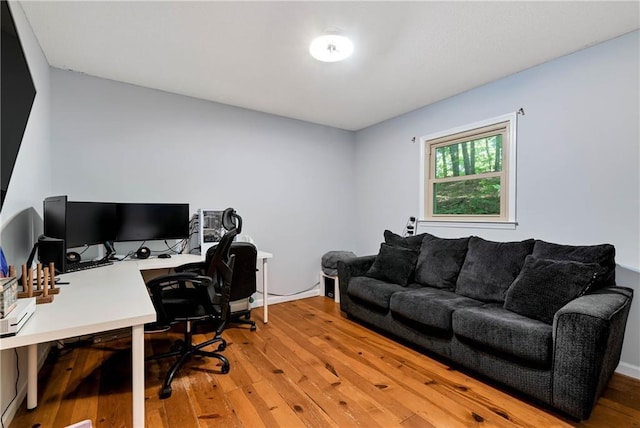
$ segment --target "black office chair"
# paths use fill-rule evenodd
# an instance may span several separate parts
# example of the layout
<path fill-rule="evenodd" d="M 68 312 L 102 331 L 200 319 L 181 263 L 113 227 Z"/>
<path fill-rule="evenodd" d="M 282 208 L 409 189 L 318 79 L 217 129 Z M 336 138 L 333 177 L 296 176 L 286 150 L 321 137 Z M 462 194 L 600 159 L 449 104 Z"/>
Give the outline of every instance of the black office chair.
<path fill-rule="evenodd" d="M 231 285 L 231 294 L 230 298 L 231 312 L 231 318 L 230 322 L 250 325 L 250 331 L 256 331 L 256 325 L 254 321 L 250 319 L 251 309 L 249 303 L 249 299 L 256 291 L 256 276 L 257 250 L 254 244 L 244 242 L 232 242 L 230 250 L 230 254 L 235 256 L 235 261 Z M 206 275 L 206 262 L 196 262 L 180 266 L 175 269 L 176 272 L 193 272 L 202 275 Z M 242 218 L 235 213 L 235 217 L 227 217 L 223 216 L 222 222 L 224 227 L 228 229 L 235 226 L 238 232 L 241 233 L 242 227 Z M 215 245 L 208 250 L 215 250 Z"/>
<path fill-rule="evenodd" d="M 149 357 L 147 360 L 152 360 L 175 356 L 179 357 L 167 373 L 164 380 L 159 398 L 168 398 L 172 392 L 171 383 L 178 370 L 191 355 L 201 355 L 219 359 L 221 363 L 221 373 L 228 373 L 230 369 L 229 361 L 222 355 L 218 353 L 223 351 L 227 345 L 221 334 L 230 321 L 230 290 L 235 257 L 230 254 L 231 243 L 238 232 L 234 224 L 238 224 L 237 215 L 233 209 L 226 209 L 222 217 L 227 219 L 228 231 L 222 238 L 219 245 L 207 252 L 204 264 L 206 275 L 190 272 L 181 272 L 152 279 L 147 283 L 157 315 L 157 325 L 169 326 L 176 323 L 185 323 L 184 339 L 176 341 L 169 352 Z M 215 331 L 214 338 L 198 344 L 192 343 L 193 333 L 198 325 L 204 323 L 213 324 Z M 202 349 L 219 342 L 216 353 Z"/>
<path fill-rule="evenodd" d="M 250 331 L 256 331 L 256 325 L 254 321 L 250 319 L 251 313 L 251 309 L 249 299 L 256 291 L 256 274 L 257 252 L 255 245 L 247 242 L 235 242 L 231 244 L 230 252 L 235 258 L 234 270 L 232 276 L 230 298 L 231 323 L 245 324 L 250 325 Z"/>

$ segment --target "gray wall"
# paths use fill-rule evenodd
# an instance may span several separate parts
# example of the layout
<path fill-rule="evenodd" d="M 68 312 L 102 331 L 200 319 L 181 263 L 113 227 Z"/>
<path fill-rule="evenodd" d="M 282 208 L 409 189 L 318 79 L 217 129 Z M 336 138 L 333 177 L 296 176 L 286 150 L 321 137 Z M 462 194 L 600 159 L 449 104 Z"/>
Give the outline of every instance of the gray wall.
<path fill-rule="evenodd" d="M 134 86 L 52 68 L 52 160 L 55 166 L 52 191 L 56 194 L 67 194 L 72 200 L 89 200 L 155 202 L 189 202 L 193 213 L 199 208 L 223 209 L 231 205 L 244 217 L 244 232 L 254 239 L 259 248 L 274 253 L 269 269 L 270 291 L 277 294 L 292 294 L 307 289 L 317 283 L 321 254 L 332 249 L 353 247 L 349 218 L 345 213 L 355 210 L 352 199 L 354 178 L 354 134 L 350 132 Z"/>
<path fill-rule="evenodd" d="M 0 242 L 8 262 L 18 268 L 25 262 L 29 252 L 38 235 L 42 232 L 41 214 L 43 197 L 50 192 L 51 172 L 49 153 L 50 96 L 49 77 L 49 67 L 21 8 L 16 2 L 10 2 L 9 4 L 36 90 L 36 95 L 17 158 L 6 198 L 0 214 Z M 5 410 L 15 394 L 16 372 L 16 358 L 13 350 L 0 351 L 0 409 Z M 19 349 L 18 356 L 21 374 L 18 387 L 23 397 L 26 386 L 26 349 Z M 18 398 L 7 411 L 4 421 L 9 420 L 22 400 Z M 41 347 L 41 352 L 47 348 Z"/>
<path fill-rule="evenodd" d="M 561 58 L 360 131 L 356 136 L 356 216 L 359 220 L 356 232 L 356 248 L 359 254 L 376 253 L 385 228 L 401 232 L 409 216 L 418 214 L 419 170 L 419 143 L 412 144 L 411 139 L 518 110 L 522 106 L 526 114 L 518 119 L 517 219 L 519 224 L 515 230 L 444 228 L 419 228 L 442 237 L 458 237 L 472 234 L 495 240 L 518 240 L 531 237 L 565 244 L 594 244 L 606 242 L 616 245 L 618 263 L 626 268 L 619 275 L 622 284 L 634 288 L 637 294 L 629 321 L 622 358 L 626 372 L 640 378 L 640 339 L 639 306 L 640 288 L 637 271 L 640 267 L 640 194 L 639 75 L 639 31 Z"/>

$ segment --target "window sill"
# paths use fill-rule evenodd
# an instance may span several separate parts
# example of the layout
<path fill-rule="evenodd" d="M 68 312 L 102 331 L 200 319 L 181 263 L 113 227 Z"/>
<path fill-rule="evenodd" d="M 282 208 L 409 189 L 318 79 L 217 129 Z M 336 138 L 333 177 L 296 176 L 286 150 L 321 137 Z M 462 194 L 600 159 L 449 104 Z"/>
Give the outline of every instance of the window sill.
<path fill-rule="evenodd" d="M 511 222 L 497 221 L 473 221 L 433 220 L 418 220 L 418 227 L 432 227 L 455 228 L 493 229 L 498 229 L 515 230 L 518 225 L 515 221 Z"/>

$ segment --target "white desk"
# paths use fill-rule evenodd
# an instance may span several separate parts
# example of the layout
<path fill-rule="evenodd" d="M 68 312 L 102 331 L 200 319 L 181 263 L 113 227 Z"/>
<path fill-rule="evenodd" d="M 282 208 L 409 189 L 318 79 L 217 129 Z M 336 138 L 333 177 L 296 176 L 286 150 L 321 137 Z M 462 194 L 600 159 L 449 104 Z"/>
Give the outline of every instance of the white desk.
<path fill-rule="evenodd" d="M 144 324 L 156 321 L 156 314 L 140 271 L 154 269 L 173 268 L 182 264 L 203 260 L 202 256 L 190 255 L 176 255 L 167 259 L 155 258 L 122 262 L 116 262 L 112 265 L 62 275 L 61 280 L 70 284 L 60 286 L 61 290 L 52 303 L 38 305 L 34 314 L 16 336 L 0 338 L 0 350 L 10 349 L 28 346 L 27 373 L 27 408 L 32 409 L 37 407 L 37 345 L 66 338 L 93 334 L 128 327 L 132 328 L 132 388 L 133 428 L 145 427 L 144 392 Z M 257 256 L 262 262 L 264 301 L 264 322 L 267 323 L 267 259 L 272 258 L 272 254 L 260 251 Z"/>
<path fill-rule="evenodd" d="M 89 270 L 71 273 L 60 276 L 70 285 L 61 285 L 61 290 L 52 303 L 38 305 L 34 314 L 16 336 L 0 339 L 0 350 L 15 348 L 24 346 L 28 346 L 27 407 L 31 410 L 37 406 L 37 344 L 78 336 L 88 335 L 110 330 L 131 327 L 132 331 L 132 387 L 133 427 L 145 427 L 144 404 L 144 324 L 156 321 L 156 313 L 136 263 L 116 263 L 112 265 Z"/>

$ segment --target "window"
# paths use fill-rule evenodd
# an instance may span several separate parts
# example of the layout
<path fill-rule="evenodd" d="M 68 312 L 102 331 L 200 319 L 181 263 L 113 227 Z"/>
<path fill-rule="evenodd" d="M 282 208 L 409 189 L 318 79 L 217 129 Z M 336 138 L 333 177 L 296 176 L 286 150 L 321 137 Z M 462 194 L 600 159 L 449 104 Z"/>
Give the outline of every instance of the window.
<path fill-rule="evenodd" d="M 515 157 L 516 145 L 515 137 L 516 117 L 515 113 L 421 138 L 422 177 L 421 196 L 421 220 L 432 221 L 515 223 Z"/>

